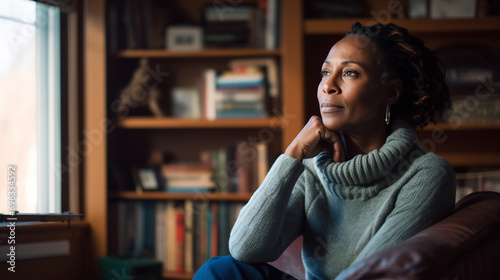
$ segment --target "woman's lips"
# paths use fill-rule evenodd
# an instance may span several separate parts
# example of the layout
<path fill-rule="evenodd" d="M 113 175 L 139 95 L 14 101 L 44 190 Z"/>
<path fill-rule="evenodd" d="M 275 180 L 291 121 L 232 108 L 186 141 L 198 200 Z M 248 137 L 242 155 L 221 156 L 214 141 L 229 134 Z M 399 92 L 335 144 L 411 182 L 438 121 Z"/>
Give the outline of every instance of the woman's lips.
<path fill-rule="evenodd" d="M 321 103 L 320 109 L 321 107 L 321 112 L 335 112 L 344 110 L 344 106 L 343 108 L 342 106 L 330 103 Z"/>

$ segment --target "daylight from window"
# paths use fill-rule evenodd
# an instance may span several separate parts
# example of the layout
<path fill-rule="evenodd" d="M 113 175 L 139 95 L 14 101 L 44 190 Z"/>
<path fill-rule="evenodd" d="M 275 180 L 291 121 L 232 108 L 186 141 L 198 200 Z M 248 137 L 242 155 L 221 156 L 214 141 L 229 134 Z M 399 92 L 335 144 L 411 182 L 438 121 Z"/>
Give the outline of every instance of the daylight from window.
<path fill-rule="evenodd" d="M 16 211 L 27 213 L 60 212 L 60 177 L 55 167 L 60 160 L 60 141 L 59 60 L 59 23 L 53 10 L 31 1 L 11 0 L 1 0 L 0 5 L 0 131 L 1 135 L 0 140 L 0 213 L 10 213 L 8 205 L 8 186 L 12 186 L 14 181 L 16 188 Z M 8 165 L 16 165 L 15 174 L 8 175 Z"/>

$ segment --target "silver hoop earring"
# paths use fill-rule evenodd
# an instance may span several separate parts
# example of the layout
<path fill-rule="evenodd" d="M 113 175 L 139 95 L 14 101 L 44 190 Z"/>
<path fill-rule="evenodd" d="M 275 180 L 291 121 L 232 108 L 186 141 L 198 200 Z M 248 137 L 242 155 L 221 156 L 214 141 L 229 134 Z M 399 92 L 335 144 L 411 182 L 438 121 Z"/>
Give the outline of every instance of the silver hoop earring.
<path fill-rule="evenodd" d="M 389 125 L 390 121 L 390 106 L 388 105 L 386 106 L 386 110 L 385 121 L 386 125 Z"/>

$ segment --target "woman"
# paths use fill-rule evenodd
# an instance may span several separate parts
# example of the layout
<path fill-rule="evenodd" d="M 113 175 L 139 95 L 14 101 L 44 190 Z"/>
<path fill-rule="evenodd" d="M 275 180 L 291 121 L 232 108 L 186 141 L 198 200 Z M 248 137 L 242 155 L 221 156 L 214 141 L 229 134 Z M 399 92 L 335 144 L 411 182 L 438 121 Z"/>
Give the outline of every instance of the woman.
<path fill-rule="evenodd" d="M 276 160 L 263 183 L 242 210 L 232 230 L 229 243 L 232 256 L 213 258 L 199 270 L 194 279 L 286 279 L 283 273 L 265 264 L 276 259 L 300 235 L 304 235 L 302 253 L 307 279 L 342 279 L 341 273 L 351 265 L 385 248 L 408 238 L 452 213 L 454 206 L 455 188 L 453 170 L 447 162 L 419 145 L 413 127 L 427 125 L 448 103 L 448 89 L 444 82 L 444 76 L 431 53 L 420 40 L 409 35 L 405 29 L 392 24 L 367 27 L 356 22 L 348 34 L 332 47 L 321 68 L 322 79 L 316 91 L 322 117 L 313 116 L 281 156 Z"/>

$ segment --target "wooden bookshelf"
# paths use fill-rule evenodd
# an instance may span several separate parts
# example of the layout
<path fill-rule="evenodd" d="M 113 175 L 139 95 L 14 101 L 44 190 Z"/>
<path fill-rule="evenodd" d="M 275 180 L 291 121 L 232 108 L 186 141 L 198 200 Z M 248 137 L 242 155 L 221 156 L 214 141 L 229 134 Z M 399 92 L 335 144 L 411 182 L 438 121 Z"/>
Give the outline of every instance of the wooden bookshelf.
<path fill-rule="evenodd" d="M 149 58 L 199 58 L 222 57 L 251 57 L 274 56 L 282 55 L 280 50 L 255 49 L 204 49 L 197 51 L 181 51 L 159 50 L 124 50 L 110 53 L 110 57 L 121 58 L 140 58 L 144 57 Z"/>
<path fill-rule="evenodd" d="M 108 198 L 114 199 L 133 200 L 197 200 L 220 201 L 227 201 L 244 202 L 249 200 L 252 194 L 250 193 L 173 193 L 157 191 L 145 192 L 140 193 L 133 191 L 109 191 L 108 194 Z"/>
<path fill-rule="evenodd" d="M 350 30 L 352 23 L 359 21 L 363 23 L 375 22 L 374 18 L 320 19 L 304 19 L 304 10 L 307 0 L 282 0 L 281 11 L 281 48 L 276 50 L 256 49 L 207 49 L 198 51 L 130 50 L 106 52 L 105 25 L 105 5 L 100 0 L 89 0 L 89 9 L 86 15 L 86 60 L 85 131 L 99 131 L 103 141 L 99 142 L 85 158 L 85 217 L 90 224 L 92 240 L 92 279 L 97 278 L 99 257 L 107 255 L 110 236 L 108 204 L 112 201 L 157 200 L 162 201 L 199 199 L 199 194 L 184 194 L 160 192 L 107 191 L 107 167 L 110 161 L 109 151 L 117 146 L 125 153 L 141 148 L 147 134 L 138 130 L 149 129 L 154 133 L 173 132 L 172 139 L 180 135 L 193 138 L 184 130 L 196 130 L 212 137 L 210 129 L 218 129 L 219 138 L 200 139 L 210 144 L 216 144 L 232 132 L 249 131 L 261 128 L 280 128 L 280 136 L 273 145 L 275 153 L 284 150 L 302 128 L 309 115 L 309 101 L 317 109 L 314 92 L 317 86 L 319 68 L 332 42 Z M 130 117 L 115 124 L 124 133 L 116 136 L 101 130 L 102 121 L 110 117 L 105 114 L 110 105 L 106 103 L 112 92 L 108 90 L 110 84 L 120 89 L 125 75 L 118 74 L 112 77 L 115 71 L 123 70 L 121 63 L 144 57 L 153 58 L 161 63 L 173 63 L 175 68 L 182 64 L 190 72 L 191 63 L 197 60 L 206 64 L 213 61 L 224 62 L 233 58 L 273 57 L 279 62 L 281 90 L 281 105 L 284 115 L 294 116 L 286 120 L 275 117 L 256 119 L 206 120 L 142 117 Z M 419 132 L 427 138 L 436 129 L 443 129 L 451 138 L 443 145 L 446 149 L 436 151 L 455 167 L 479 167 L 500 166 L 500 151 L 498 147 L 486 153 L 481 146 L 484 141 L 489 149 L 497 143 L 500 123 L 485 124 L 461 124 L 458 128 L 450 124 L 430 125 Z M 441 47 L 451 43 L 473 42 L 490 46 L 499 51 L 500 16 L 470 19 L 391 19 L 392 23 L 408 28 L 410 32 L 427 36 L 425 41 L 433 46 Z M 251 194 L 203 193 L 203 198 L 213 202 L 222 201 L 244 202 L 250 198 Z M 166 279 L 191 279 L 193 274 L 174 273 L 165 271 L 162 276 Z M 136 146 L 121 143 L 126 137 L 136 133 Z M 465 147 L 460 143 L 466 138 L 472 142 Z M 473 37 L 462 36 L 462 31 Z"/>
<path fill-rule="evenodd" d="M 231 129 L 258 128 L 272 127 L 274 128 L 281 127 L 283 124 L 281 119 L 277 117 L 262 118 L 254 119 L 218 119 L 214 120 L 198 119 L 183 119 L 164 117 L 165 118 L 142 117 L 130 117 L 117 123 L 118 127 L 129 129 L 200 129 L 223 128 Z"/>

